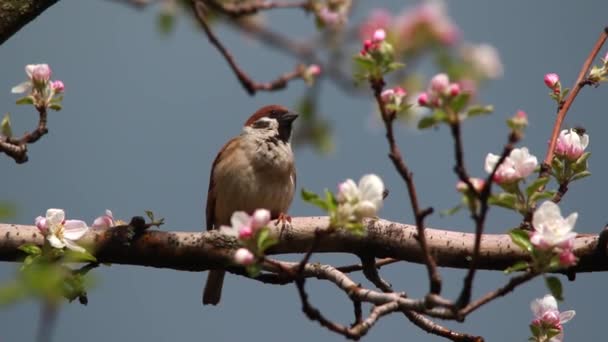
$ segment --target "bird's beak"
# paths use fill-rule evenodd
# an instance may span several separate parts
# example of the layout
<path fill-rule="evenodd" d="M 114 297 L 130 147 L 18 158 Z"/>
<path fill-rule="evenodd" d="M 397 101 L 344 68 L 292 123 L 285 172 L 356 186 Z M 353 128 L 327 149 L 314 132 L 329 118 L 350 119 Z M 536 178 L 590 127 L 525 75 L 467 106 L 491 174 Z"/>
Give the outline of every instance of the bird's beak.
<path fill-rule="evenodd" d="M 288 125 L 292 123 L 293 121 L 297 119 L 298 116 L 299 115 L 291 112 L 289 112 L 282 115 L 279 120 L 279 123 L 283 125 Z"/>

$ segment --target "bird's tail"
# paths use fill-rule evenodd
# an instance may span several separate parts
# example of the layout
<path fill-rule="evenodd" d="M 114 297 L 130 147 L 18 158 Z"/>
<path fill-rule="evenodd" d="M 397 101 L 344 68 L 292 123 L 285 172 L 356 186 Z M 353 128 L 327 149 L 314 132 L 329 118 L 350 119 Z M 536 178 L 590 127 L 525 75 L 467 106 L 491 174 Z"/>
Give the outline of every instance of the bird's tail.
<path fill-rule="evenodd" d="M 219 303 L 221 297 L 222 289 L 225 273 L 225 271 L 221 270 L 211 270 L 209 272 L 205 287 L 204 288 L 202 301 L 203 305 L 209 305 L 207 304 L 216 305 Z"/>

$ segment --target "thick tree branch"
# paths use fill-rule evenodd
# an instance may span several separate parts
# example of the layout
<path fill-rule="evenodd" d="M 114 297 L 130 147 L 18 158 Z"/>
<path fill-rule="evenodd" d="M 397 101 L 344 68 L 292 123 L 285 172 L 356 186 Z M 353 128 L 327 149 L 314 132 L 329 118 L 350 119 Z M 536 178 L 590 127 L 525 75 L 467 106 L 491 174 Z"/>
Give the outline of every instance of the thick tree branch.
<path fill-rule="evenodd" d="M 60 0 L 0 0 L 0 46 L 8 39 L 23 27 L 51 6 L 58 2 Z"/>
<path fill-rule="evenodd" d="M 203 271 L 211 268 L 226 267 L 231 264 L 232 254 L 237 245 L 236 241 L 215 231 L 203 232 L 180 232 L 146 231 L 133 241 L 129 241 L 124 228 L 92 229 L 78 242 L 95 250 L 95 254 L 100 262 L 157 267 L 191 271 Z M 357 255 L 366 254 L 381 258 L 388 257 L 416 263 L 424 263 L 424 258 L 416 238 L 417 230 L 416 226 L 381 220 L 368 220 L 366 236 L 357 236 L 341 230 L 325 236 L 319 242 L 314 253 L 347 253 Z M 428 246 L 439 267 L 468 268 L 474 246 L 475 234 L 425 228 Z M 294 253 L 306 253 L 314 238 L 316 228 L 329 226 L 327 217 L 293 217 L 292 227 L 272 227 L 271 232 L 280 242 L 267 252 L 271 255 Z M 477 268 L 489 270 L 503 270 L 518 261 L 528 259 L 527 254 L 518 248 L 506 234 L 484 234 L 481 240 Z M 43 238 L 35 226 L 0 224 L 0 261 L 17 261 L 25 255 L 16 248 L 25 243 L 43 244 Z M 608 255 L 596 252 L 599 235 L 579 234 L 575 241 L 574 253 L 581 259 L 573 272 L 608 271 Z"/>

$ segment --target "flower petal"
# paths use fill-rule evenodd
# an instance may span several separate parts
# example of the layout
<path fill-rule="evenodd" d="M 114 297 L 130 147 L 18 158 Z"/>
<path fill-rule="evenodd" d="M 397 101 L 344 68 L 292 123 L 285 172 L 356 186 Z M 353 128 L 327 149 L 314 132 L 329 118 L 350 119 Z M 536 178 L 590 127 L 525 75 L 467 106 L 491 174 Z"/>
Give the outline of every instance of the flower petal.
<path fill-rule="evenodd" d="M 67 220 L 64 225 L 64 235 L 65 239 L 74 241 L 78 240 L 87 232 L 89 228 L 84 221 L 76 220 Z"/>
<path fill-rule="evenodd" d="M 81 252 L 82 253 L 87 251 L 82 247 L 69 240 L 66 239 L 64 242 L 65 242 L 65 246 L 69 249 L 77 252 Z"/>
<path fill-rule="evenodd" d="M 577 220 L 578 214 L 577 212 L 571 214 L 565 219 L 567 226 L 568 224 L 570 228 L 569 231 L 573 230 L 574 227 Z"/>
<path fill-rule="evenodd" d="M 546 201 L 540 205 L 536 210 L 533 215 L 532 223 L 535 229 L 539 230 L 538 229 L 546 223 L 544 222 L 549 222 L 555 220 L 561 220 L 562 218 L 560 209 L 557 204 L 550 201 Z"/>
<path fill-rule="evenodd" d="M 559 315 L 560 323 L 565 323 L 569 321 L 575 316 L 576 312 L 573 310 L 569 310 L 567 311 L 561 312 Z"/>
<path fill-rule="evenodd" d="M 56 236 L 57 235 L 47 235 L 47 239 L 52 247 L 56 248 L 61 249 L 64 247 L 65 247 L 65 243 Z"/>
<path fill-rule="evenodd" d="M 246 212 L 242 211 L 237 211 L 232 214 L 231 219 L 231 224 L 234 229 L 239 230 L 241 226 L 246 226 L 250 225 L 251 218 Z"/>
<path fill-rule="evenodd" d="M 11 88 L 11 93 L 18 94 L 28 92 L 31 88 L 32 87 L 31 82 L 27 81 L 25 81 Z"/>
<path fill-rule="evenodd" d="M 219 230 L 220 232 L 221 233 L 228 236 L 238 237 L 239 233 L 238 229 L 234 229 L 233 227 L 229 226 L 220 226 Z"/>
<path fill-rule="evenodd" d="M 351 179 L 347 179 L 347 180 L 339 184 L 338 188 L 337 201 L 341 203 L 353 201 L 357 201 L 360 197 L 360 193 L 358 188 L 355 182 Z"/>
<path fill-rule="evenodd" d="M 488 153 L 486 157 L 485 162 L 484 168 L 487 173 L 491 173 L 499 159 L 499 156 L 491 153 Z"/>
<path fill-rule="evenodd" d="M 382 199 L 384 189 L 384 185 L 380 177 L 374 174 L 369 174 L 362 177 L 359 183 L 359 188 L 361 192 L 361 200 L 366 200 L 371 202 L 376 206 L 376 210 L 382 203 Z"/>
<path fill-rule="evenodd" d="M 64 210 L 51 208 L 47 210 L 46 214 L 46 218 L 47 224 L 51 226 L 55 225 L 60 224 L 65 220 L 65 214 Z"/>

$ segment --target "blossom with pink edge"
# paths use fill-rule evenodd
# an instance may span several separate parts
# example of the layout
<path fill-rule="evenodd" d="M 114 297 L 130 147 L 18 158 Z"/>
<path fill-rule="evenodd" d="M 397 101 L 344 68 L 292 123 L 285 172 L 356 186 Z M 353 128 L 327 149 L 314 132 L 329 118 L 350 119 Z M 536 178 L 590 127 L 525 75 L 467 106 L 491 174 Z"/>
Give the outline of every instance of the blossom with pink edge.
<path fill-rule="evenodd" d="M 562 217 L 560 208 L 554 203 L 550 201 L 546 201 L 536 209 L 533 215 L 532 222 L 534 230 L 529 241 L 538 248 L 546 250 L 556 247 L 560 247 L 566 250 L 571 250 L 573 245 L 573 240 L 577 234 L 573 231 L 578 215 L 577 213 L 572 213 L 566 218 Z"/>
<path fill-rule="evenodd" d="M 457 83 L 453 83 L 449 85 L 448 91 L 449 95 L 453 97 L 459 95 L 461 91 L 461 88 L 459 84 Z"/>
<path fill-rule="evenodd" d="M 429 91 L 433 94 L 439 95 L 443 95 L 447 94 L 449 90 L 450 82 L 448 75 L 444 73 L 441 73 L 436 75 L 431 79 L 430 84 Z"/>
<path fill-rule="evenodd" d="M 377 29 L 374 33 L 372 37 L 372 42 L 376 43 L 380 43 L 384 41 L 386 38 L 386 33 L 384 29 Z"/>
<path fill-rule="evenodd" d="M 559 342 L 563 341 L 563 324 L 571 320 L 576 314 L 574 310 L 570 310 L 562 312 L 559 311 L 556 299 L 551 295 L 547 294 L 543 298 L 539 298 L 532 301 L 530 307 L 533 314 L 534 318 L 531 324 L 539 328 L 541 334 L 546 336 L 548 329 L 555 329 L 560 331 L 560 333 L 549 340 L 542 340 L 549 342 Z"/>
<path fill-rule="evenodd" d="M 247 266 L 252 265 L 255 261 L 255 256 L 246 248 L 240 248 L 235 252 L 234 257 L 234 261 L 238 264 L 245 266 Z"/>
<path fill-rule="evenodd" d="M 544 76 L 544 82 L 548 88 L 552 89 L 553 90 L 559 86 L 559 85 L 560 80 L 558 74 L 554 73 L 549 73 Z"/>
<path fill-rule="evenodd" d="M 403 100 L 407 94 L 407 92 L 401 87 L 399 86 L 395 86 L 397 87 L 385 89 L 381 94 L 381 98 L 384 103 L 387 104 L 391 104 L 396 106 L 400 106 L 402 104 Z"/>
<path fill-rule="evenodd" d="M 267 226 L 271 219 L 270 212 L 265 209 L 257 209 L 252 216 L 243 211 L 237 211 L 232 214 L 231 221 L 231 226 L 221 226 L 220 231 L 224 234 L 237 237 L 242 240 L 246 240 L 252 237 L 261 228 Z"/>
<path fill-rule="evenodd" d="M 61 209 L 48 209 L 45 217 L 38 216 L 35 220 L 36 225 L 42 234 L 44 234 L 47 240 L 52 247 L 60 249 L 66 247 L 69 249 L 79 252 L 85 252 L 85 249 L 74 242 L 78 240 L 87 232 L 89 228 L 84 221 L 76 220 L 65 220 L 65 212 Z"/>
<path fill-rule="evenodd" d="M 581 134 L 577 132 L 573 129 L 567 129 L 561 131 L 558 137 L 555 149 L 555 154 L 559 156 L 565 157 L 567 159 L 572 161 L 576 160 L 583 154 L 589 143 L 589 137 L 586 133 Z"/>
<path fill-rule="evenodd" d="M 112 211 L 108 209 L 106 209 L 104 215 L 97 217 L 94 221 L 92 225 L 92 228 L 109 228 L 114 226 L 115 225 Z"/>
<path fill-rule="evenodd" d="M 538 160 L 535 156 L 530 154 L 527 147 L 513 149 L 507 157 L 499 167 L 494 175 L 494 181 L 499 184 L 513 183 L 529 176 L 534 170 L 538 164 Z M 484 167 L 486 172 L 491 173 L 499 160 L 500 156 L 490 153 L 487 154 Z"/>
<path fill-rule="evenodd" d="M 11 93 L 22 93 L 29 92 L 32 88 L 43 89 L 48 83 L 50 79 L 52 72 L 48 64 L 30 64 L 25 66 L 25 70 L 28 78 L 28 80 L 23 82 L 16 86 L 11 89 Z"/>

